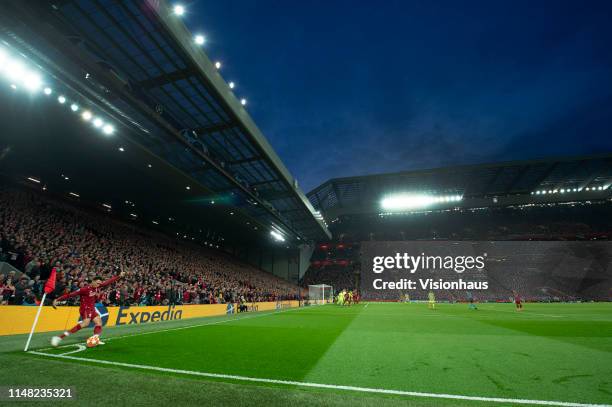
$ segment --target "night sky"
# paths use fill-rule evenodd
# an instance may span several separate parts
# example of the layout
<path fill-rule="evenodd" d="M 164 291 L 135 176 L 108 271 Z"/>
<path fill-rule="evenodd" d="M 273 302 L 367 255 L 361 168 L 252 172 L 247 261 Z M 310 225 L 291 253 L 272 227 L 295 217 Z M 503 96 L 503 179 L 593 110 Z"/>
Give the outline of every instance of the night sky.
<path fill-rule="evenodd" d="M 236 95 L 249 99 L 248 111 L 306 192 L 330 178 L 461 164 L 610 152 L 612 148 L 612 2 L 510 1 L 393 1 L 202 0 L 184 3 L 188 14 L 184 17 L 191 31 L 206 34 L 205 50 L 212 60 L 221 60 L 223 78 L 237 82 Z"/>

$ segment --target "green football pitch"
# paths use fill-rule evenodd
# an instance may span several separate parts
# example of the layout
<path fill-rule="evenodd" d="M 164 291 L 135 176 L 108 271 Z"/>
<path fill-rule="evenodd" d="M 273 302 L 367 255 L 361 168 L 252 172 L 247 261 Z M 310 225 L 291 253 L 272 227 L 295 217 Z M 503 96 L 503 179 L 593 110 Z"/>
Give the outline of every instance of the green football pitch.
<path fill-rule="evenodd" d="M 34 337 L 35 352 L 20 352 L 25 336 L 0 337 L 0 385 L 51 387 L 70 386 L 76 389 L 77 400 L 65 405 L 106 404 L 110 393 L 116 405 L 288 405 L 408 405 L 412 406 L 577 405 L 612 404 L 612 303 L 562 304 L 526 304 L 523 312 L 517 313 L 511 304 L 480 304 L 478 310 L 469 310 L 466 304 L 438 304 L 436 310 L 429 310 L 425 304 L 371 303 L 347 307 L 332 305 L 268 312 L 108 328 L 104 330 L 105 345 L 90 349 L 79 346 L 92 331 L 88 329 L 66 340 L 59 349 L 48 348 L 49 334 L 39 334 Z"/>

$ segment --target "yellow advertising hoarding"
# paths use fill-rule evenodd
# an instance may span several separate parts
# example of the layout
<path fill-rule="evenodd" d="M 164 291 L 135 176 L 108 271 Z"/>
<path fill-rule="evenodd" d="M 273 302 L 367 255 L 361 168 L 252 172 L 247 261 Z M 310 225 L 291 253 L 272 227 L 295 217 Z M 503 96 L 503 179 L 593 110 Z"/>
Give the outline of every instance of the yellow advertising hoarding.
<path fill-rule="evenodd" d="M 238 308 L 237 304 L 215 304 L 193 305 L 158 306 L 105 307 L 99 304 L 96 306 L 105 326 L 113 326 L 150 323 L 220 315 L 237 313 Z M 34 306 L 0 306 L 0 336 L 29 333 L 38 308 Z M 41 314 L 35 332 L 59 331 L 69 329 L 79 321 L 79 307 L 59 307 L 55 310 L 50 306 L 43 306 Z M 290 308 L 299 306 L 299 301 L 284 301 L 282 302 L 270 302 L 248 303 L 248 312 L 265 311 L 284 308 Z"/>

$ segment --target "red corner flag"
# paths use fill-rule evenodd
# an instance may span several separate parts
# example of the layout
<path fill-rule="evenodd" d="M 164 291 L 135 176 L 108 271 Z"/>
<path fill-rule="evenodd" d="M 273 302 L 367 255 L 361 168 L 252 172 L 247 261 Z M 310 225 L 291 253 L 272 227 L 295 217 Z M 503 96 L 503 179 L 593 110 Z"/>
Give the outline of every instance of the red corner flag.
<path fill-rule="evenodd" d="M 44 287 L 44 291 L 47 295 L 55 290 L 56 276 L 56 268 L 54 267 L 51 272 L 49 277 L 46 282 Z"/>

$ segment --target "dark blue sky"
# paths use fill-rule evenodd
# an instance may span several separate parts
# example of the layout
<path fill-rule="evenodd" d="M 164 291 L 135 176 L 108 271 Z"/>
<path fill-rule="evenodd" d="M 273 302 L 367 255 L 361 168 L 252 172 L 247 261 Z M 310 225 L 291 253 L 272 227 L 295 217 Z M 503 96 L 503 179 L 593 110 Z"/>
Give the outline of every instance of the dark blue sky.
<path fill-rule="evenodd" d="M 329 178 L 460 164 L 608 152 L 612 151 L 612 2 L 508 1 L 394 1 L 200 0 L 185 4 L 189 29 L 207 35 L 206 51 L 211 58 L 223 61 L 222 76 L 237 83 L 236 95 L 249 99 L 248 111 L 306 192 Z"/>

